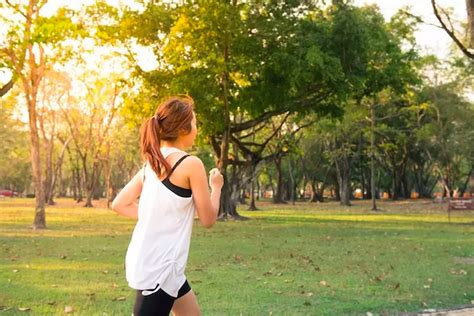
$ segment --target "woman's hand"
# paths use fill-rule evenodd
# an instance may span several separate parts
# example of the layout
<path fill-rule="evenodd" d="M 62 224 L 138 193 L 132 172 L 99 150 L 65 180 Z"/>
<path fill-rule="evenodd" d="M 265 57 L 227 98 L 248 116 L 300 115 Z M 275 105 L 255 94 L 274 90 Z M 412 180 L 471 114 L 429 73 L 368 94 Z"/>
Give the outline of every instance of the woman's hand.
<path fill-rule="evenodd" d="M 216 190 L 218 191 L 222 188 L 224 181 L 223 177 L 219 170 L 220 169 L 214 168 L 209 172 L 209 184 L 211 188 L 213 191 Z"/>

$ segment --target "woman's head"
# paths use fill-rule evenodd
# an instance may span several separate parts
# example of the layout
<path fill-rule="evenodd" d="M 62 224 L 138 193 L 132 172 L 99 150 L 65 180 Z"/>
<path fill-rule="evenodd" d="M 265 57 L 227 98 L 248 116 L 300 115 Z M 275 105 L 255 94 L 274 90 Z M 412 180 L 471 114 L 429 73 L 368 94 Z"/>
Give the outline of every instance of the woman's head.
<path fill-rule="evenodd" d="M 187 147 L 192 146 L 195 137 L 197 133 L 196 128 L 196 119 L 193 110 L 194 102 L 191 97 L 185 96 L 174 96 L 168 98 L 159 105 L 153 116 L 144 122 L 141 128 L 141 151 L 143 158 L 147 160 L 157 175 L 161 175 L 165 171 L 167 172 L 171 169 L 161 153 L 160 148 L 164 142 L 171 144 L 178 144 L 183 147 Z"/>

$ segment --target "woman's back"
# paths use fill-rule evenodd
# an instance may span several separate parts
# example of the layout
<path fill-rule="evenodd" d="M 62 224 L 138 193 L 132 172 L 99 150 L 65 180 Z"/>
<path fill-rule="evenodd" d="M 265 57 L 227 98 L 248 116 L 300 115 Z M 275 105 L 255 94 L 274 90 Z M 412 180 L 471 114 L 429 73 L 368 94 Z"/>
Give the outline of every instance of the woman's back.
<path fill-rule="evenodd" d="M 138 219 L 126 257 L 126 273 L 129 284 L 132 288 L 143 289 L 157 289 L 157 285 L 170 295 L 175 296 L 185 279 L 184 270 L 188 255 L 195 208 L 191 194 L 182 194 L 187 190 L 170 181 L 171 177 L 160 180 L 154 171 L 147 163 L 144 168 L 144 180 L 138 210 Z M 162 152 L 165 159 L 170 155 L 186 158 L 185 153 L 175 148 L 162 148 Z M 178 164 L 184 161 L 177 159 Z M 182 177 L 173 177 L 174 180 Z"/>

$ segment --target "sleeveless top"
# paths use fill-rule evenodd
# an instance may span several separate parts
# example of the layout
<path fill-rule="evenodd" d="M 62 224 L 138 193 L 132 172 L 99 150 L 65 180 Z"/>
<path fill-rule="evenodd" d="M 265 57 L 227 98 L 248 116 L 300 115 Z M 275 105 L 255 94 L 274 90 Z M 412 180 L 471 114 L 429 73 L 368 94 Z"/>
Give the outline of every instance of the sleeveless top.
<path fill-rule="evenodd" d="M 187 191 L 186 189 L 178 187 L 169 182 L 170 173 L 165 180 L 161 181 L 151 167 L 145 162 L 144 171 L 144 181 L 138 207 L 138 219 L 126 255 L 126 278 L 130 287 L 142 291 L 142 295 L 150 295 L 161 289 L 171 296 L 177 297 L 178 291 L 186 280 L 184 273 L 188 257 L 192 229 L 195 209 L 191 194 L 179 194 L 179 190 Z M 165 159 L 170 154 L 183 151 L 176 148 L 160 148 Z M 175 163 L 172 171 L 188 154 Z"/>

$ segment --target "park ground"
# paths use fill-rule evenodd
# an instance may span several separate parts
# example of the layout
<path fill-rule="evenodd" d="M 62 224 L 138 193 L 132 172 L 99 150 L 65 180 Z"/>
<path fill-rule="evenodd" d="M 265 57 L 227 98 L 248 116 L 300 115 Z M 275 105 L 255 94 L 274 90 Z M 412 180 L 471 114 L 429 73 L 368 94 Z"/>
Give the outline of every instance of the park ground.
<path fill-rule="evenodd" d="M 455 212 L 449 224 L 445 204 L 435 204 L 428 200 L 418 201 L 380 202 L 381 213 L 371 212 L 369 202 L 357 201 L 350 207 L 343 207 L 334 202 L 315 204 L 300 202 L 295 205 L 275 205 L 265 202 L 259 203 L 260 211 L 248 212 L 242 206 L 239 211 L 251 220 L 218 222 L 211 230 L 201 228 L 196 220 L 186 276 L 197 295 L 203 315 L 368 315 L 395 315 L 442 309 L 453 309 L 474 303 L 474 212 Z M 134 224 L 133 220 L 121 217 L 106 209 L 103 201 L 95 201 L 96 208 L 85 208 L 67 199 L 57 199 L 57 205 L 47 208 L 47 230 L 34 231 L 29 228 L 33 218 L 34 201 L 29 199 L 5 198 L 0 200 L 0 315 L 65 315 L 130 315 L 134 300 L 134 292 L 128 288 L 124 276 L 124 256 Z"/>

